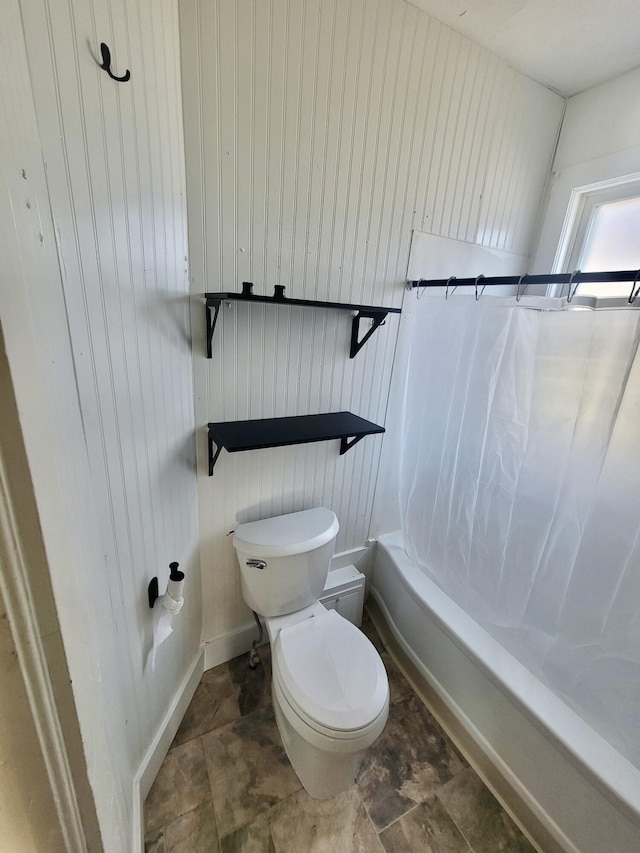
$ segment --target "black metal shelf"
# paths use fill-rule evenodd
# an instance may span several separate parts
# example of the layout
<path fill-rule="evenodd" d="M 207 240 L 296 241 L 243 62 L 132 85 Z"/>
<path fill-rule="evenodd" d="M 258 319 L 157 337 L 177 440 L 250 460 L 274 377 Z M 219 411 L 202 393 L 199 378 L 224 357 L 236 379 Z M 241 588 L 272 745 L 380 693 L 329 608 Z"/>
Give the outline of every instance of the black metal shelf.
<path fill-rule="evenodd" d="M 333 413 L 229 422 L 208 423 L 209 477 L 213 472 L 213 468 L 222 449 L 233 452 L 340 439 L 340 455 L 345 453 L 366 435 L 385 433 L 385 428 L 348 412 Z"/>
<path fill-rule="evenodd" d="M 206 350 L 207 358 L 212 358 L 212 339 L 221 303 L 225 301 L 241 301 L 265 304 L 299 306 L 359 312 L 352 320 L 352 329 L 350 351 L 350 358 L 354 357 L 379 326 L 383 325 L 388 313 L 401 313 L 401 309 L 377 306 L 371 306 L 300 299 L 291 299 L 284 296 L 284 286 L 276 286 L 274 296 L 256 295 L 252 292 L 253 285 L 249 282 L 243 282 L 243 289 L 241 293 L 226 292 L 214 293 L 205 293 L 206 331 Z M 370 319 L 374 322 L 361 339 L 358 339 L 360 319 Z"/>

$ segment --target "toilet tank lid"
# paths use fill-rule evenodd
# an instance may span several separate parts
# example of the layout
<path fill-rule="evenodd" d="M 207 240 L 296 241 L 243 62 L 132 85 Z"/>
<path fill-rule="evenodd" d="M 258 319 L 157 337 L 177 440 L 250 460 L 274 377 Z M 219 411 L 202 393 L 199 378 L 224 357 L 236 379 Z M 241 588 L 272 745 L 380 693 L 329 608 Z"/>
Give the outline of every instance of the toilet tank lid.
<path fill-rule="evenodd" d="M 339 529 L 339 523 L 333 511 L 323 507 L 316 508 L 241 524 L 236 527 L 233 542 L 235 548 L 244 551 L 255 552 L 256 556 L 271 557 L 291 556 L 318 548 L 335 538 Z"/>

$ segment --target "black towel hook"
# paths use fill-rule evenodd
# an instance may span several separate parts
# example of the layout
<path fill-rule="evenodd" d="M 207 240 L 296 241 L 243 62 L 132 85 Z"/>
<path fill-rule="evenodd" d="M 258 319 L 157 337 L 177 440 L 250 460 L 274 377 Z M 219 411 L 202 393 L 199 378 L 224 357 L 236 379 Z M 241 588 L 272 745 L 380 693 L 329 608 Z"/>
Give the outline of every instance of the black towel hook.
<path fill-rule="evenodd" d="M 127 82 L 130 78 L 131 75 L 128 69 L 123 76 L 119 77 L 113 74 L 111 70 L 111 56 L 109 48 L 105 43 L 101 43 L 100 47 L 103 61 L 100 67 L 105 70 L 112 79 L 119 82 Z"/>

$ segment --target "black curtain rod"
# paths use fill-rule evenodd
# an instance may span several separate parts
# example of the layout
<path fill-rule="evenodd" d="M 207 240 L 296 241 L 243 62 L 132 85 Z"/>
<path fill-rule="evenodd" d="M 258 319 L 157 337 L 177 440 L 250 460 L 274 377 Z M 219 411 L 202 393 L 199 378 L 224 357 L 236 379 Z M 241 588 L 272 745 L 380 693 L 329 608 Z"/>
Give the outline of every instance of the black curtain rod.
<path fill-rule="evenodd" d="M 601 272 L 582 272 L 578 270 L 572 273 L 526 275 L 494 276 L 485 276 L 458 278 L 453 276 L 447 279 L 435 279 L 431 280 L 423 279 L 408 281 L 407 285 L 409 289 L 413 288 L 471 286 L 518 285 L 524 288 L 529 285 L 552 284 L 552 283 L 577 285 L 586 282 L 594 283 L 636 281 L 640 279 L 640 270 L 613 271 Z"/>

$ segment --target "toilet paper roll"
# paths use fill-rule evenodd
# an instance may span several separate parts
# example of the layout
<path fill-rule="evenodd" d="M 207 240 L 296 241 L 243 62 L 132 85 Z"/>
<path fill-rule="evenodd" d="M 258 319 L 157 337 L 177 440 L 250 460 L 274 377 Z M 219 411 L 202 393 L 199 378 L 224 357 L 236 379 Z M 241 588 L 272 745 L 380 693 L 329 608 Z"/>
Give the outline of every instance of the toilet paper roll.
<path fill-rule="evenodd" d="M 184 603 L 183 595 L 184 579 L 179 581 L 168 580 L 167 589 L 164 595 L 158 597 L 154 603 L 152 614 L 153 626 L 153 643 L 147 661 L 147 666 L 151 666 L 151 672 L 155 671 L 157 649 L 173 632 L 172 620 L 180 611 Z"/>
<path fill-rule="evenodd" d="M 184 585 L 184 579 L 178 581 L 174 581 L 170 579 L 167 585 L 167 590 L 163 598 L 162 606 L 168 611 L 175 615 L 180 611 L 183 605 L 184 601 L 182 594 Z"/>
<path fill-rule="evenodd" d="M 164 595 L 155 600 L 152 617 L 153 623 L 153 643 L 147 661 L 147 666 L 150 666 L 152 672 L 155 671 L 156 658 L 158 647 L 170 636 L 173 631 L 172 622 L 173 614 L 163 606 Z"/>

